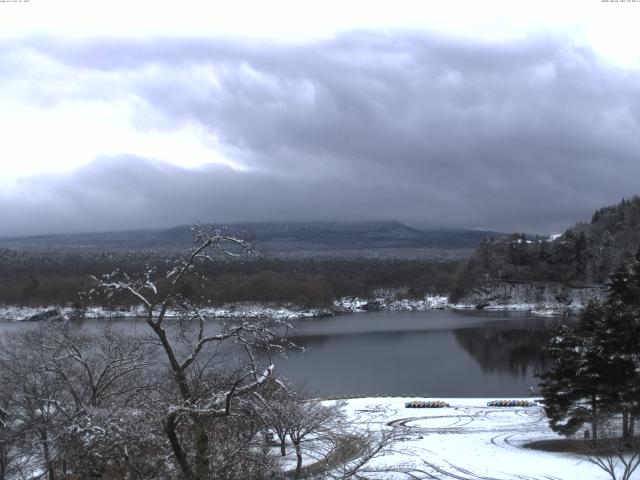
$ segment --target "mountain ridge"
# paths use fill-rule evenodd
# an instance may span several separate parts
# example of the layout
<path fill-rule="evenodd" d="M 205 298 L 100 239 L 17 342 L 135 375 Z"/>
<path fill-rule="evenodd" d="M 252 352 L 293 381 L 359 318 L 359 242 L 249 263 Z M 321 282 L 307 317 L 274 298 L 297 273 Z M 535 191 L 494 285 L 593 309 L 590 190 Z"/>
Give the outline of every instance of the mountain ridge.
<path fill-rule="evenodd" d="M 254 240 L 265 252 L 320 251 L 398 248 L 438 248 L 459 250 L 475 248 L 485 237 L 502 237 L 503 233 L 483 230 L 461 229 L 444 229 L 420 230 L 396 221 L 368 221 L 364 222 L 257 222 L 229 224 L 223 227 L 229 233 Z M 183 248 L 192 245 L 192 226 L 182 225 L 164 229 L 154 229 L 29 236 L 30 237 L 0 238 L 0 247 L 23 249 L 63 248 L 100 249 L 126 249 Z"/>

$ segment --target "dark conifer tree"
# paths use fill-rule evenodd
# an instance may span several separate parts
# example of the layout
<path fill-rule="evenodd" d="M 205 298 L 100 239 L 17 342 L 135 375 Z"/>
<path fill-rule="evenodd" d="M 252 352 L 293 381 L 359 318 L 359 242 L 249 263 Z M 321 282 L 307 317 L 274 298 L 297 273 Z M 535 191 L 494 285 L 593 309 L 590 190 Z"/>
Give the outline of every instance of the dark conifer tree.
<path fill-rule="evenodd" d="M 592 333 L 597 327 L 601 317 L 601 307 L 592 303 L 582 314 L 579 327 L 575 329 L 564 325 L 558 328 L 548 345 L 546 350 L 553 363 L 549 371 L 541 375 L 540 386 L 545 410 L 551 429 L 563 435 L 572 435 L 586 423 L 591 423 L 593 441 L 597 443 L 600 411 L 600 396 L 604 389 L 603 381 L 597 370 Z"/>
<path fill-rule="evenodd" d="M 622 262 L 610 277 L 608 289 L 607 305 L 611 308 L 616 308 L 621 307 L 631 302 L 631 287 L 630 283 L 631 275 L 628 264 L 626 262 Z"/>
<path fill-rule="evenodd" d="M 640 249 L 639 247 L 634 258 L 634 262 L 631 271 L 629 286 L 630 290 L 630 299 L 633 305 L 640 308 Z"/>
<path fill-rule="evenodd" d="M 634 258 L 628 261 L 624 261 L 612 275 L 608 298 L 605 306 L 603 328 L 598 332 L 598 341 L 603 357 L 607 358 L 610 364 L 614 383 L 611 389 L 618 394 L 620 402 L 619 409 L 623 414 L 623 437 L 633 435 L 634 418 L 640 413 L 640 283 L 640 250 Z"/>
<path fill-rule="evenodd" d="M 592 424 L 594 443 L 598 437 L 597 427 L 600 419 L 616 414 L 623 414 L 623 436 L 633 435 L 634 418 L 640 414 L 640 304 L 637 300 L 640 283 L 640 251 L 632 263 L 623 262 L 611 276 L 607 301 L 603 304 L 590 304 L 580 317 L 577 328 L 562 326 L 546 348 L 553 362 L 551 370 L 541 376 L 541 390 L 544 398 L 545 410 L 553 430 L 565 435 L 573 434 L 585 422 Z"/>

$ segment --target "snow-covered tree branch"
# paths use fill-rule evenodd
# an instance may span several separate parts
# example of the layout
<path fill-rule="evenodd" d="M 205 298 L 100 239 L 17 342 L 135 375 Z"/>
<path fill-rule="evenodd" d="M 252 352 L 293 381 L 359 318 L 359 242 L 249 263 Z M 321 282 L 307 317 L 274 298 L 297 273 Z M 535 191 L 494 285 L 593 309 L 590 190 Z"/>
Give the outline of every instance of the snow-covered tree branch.
<path fill-rule="evenodd" d="M 96 279 L 98 289 L 108 293 L 122 292 L 145 310 L 145 322 L 159 343 L 168 363 L 176 392 L 175 398 L 166 400 L 164 419 L 164 429 L 183 477 L 190 480 L 206 480 L 212 475 L 211 460 L 212 452 L 207 424 L 216 419 L 230 416 L 236 409 L 236 403 L 249 393 L 259 390 L 272 375 L 274 367 L 270 364 L 259 373 L 253 349 L 257 345 L 277 345 L 279 334 L 265 321 L 244 321 L 227 324 L 208 325 L 197 299 L 188 298 L 184 288 L 189 282 L 204 286 L 206 279 L 201 270 L 204 262 L 216 262 L 216 256 L 237 258 L 255 253 L 252 245 L 243 239 L 228 235 L 221 229 L 200 228 L 194 231 L 195 246 L 184 258 L 170 263 L 165 270 L 149 266 L 135 276 L 117 272 Z M 235 351 L 237 364 L 248 366 L 244 372 L 239 371 L 224 384 L 217 384 L 207 373 L 215 375 L 220 366 L 212 359 L 208 347 L 219 348 L 223 345 Z M 178 314 L 178 322 L 169 322 L 166 315 L 170 311 Z M 239 358 L 241 353 L 246 356 L 243 362 Z M 251 401 L 249 396 L 243 402 Z"/>

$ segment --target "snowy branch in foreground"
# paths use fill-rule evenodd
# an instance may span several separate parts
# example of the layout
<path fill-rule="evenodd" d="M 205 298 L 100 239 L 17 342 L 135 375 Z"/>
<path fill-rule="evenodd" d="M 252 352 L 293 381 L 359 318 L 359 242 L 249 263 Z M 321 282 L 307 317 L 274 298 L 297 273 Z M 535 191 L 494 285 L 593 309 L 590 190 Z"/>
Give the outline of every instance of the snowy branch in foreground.
<path fill-rule="evenodd" d="M 233 400 L 260 389 L 274 373 L 272 364 L 259 375 L 253 350 L 258 345 L 264 348 L 278 348 L 278 335 L 262 320 L 251 322 L 243 321 L 236 325 L 216 324 L 220 331 L 209 334 L 205 332 L 206 320 L 200 305 L 206 303 L 205 292 L 206 278 L 201 268 L 203 262 L 215 261 L 215 255 L 234 257 L 255 253 L 251 243 L 236 237 L 227 235 L 220 229 L 208 230 L 201 228 L 193 232 L 196 245 L 183 259 L 171 262 L 163 273 L 150 265 L 134 276 L 116 271 L 99 279 L 94 277 L 99 289 L 112 296 L 114 292 L 124 293 L 145 308 L 145 321 L 164 352 L 169 364 L 175 397 L 164 401 L 163 426 L 178 469 L 184 479 L 201 480 L 212 477 L 211 439 L 208 430 L 215 425 L 201 420 L 228 416 L 232 414 Z M 207 345 L 220 345 L 224 343 L 238 346 L 247 358 L 244 363 L 245 374 L 225 372 L 223 366 L 217 363 L 215 355 L 205 355 Z M 178 323 L 165 322 L 168 312 L 177 312 Z"/>

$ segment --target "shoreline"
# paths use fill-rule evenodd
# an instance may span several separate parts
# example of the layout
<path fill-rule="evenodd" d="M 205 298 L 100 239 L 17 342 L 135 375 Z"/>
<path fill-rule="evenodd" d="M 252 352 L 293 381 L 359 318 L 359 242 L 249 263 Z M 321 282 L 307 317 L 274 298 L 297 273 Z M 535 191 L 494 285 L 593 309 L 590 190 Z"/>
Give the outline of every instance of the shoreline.
<path fill-rule="evenodd" d="M 580 304 L 540 303 L 489 303 L 481 306 L 470 304 L 454 304 L 449 302 L 446 296 L 437 295 L 414 299 L 399 299 L 382 296 L 369 298 L 345 297 L 336 300 L 331 307 L 317 308 L 304 308 L 291 304 L 280 305 L 252 303 L 229 304 L 217 307 L 202 307 L 203 315 L 208 319 L 229 319 L 246 318 L 284 320 L 293 320 L 339 316 L 345 314 L 384 311 L 470 310 L 529 312 L 533 315 L 543 317 L 565 316 L 578 314 L 585 306 Z M 140 317 L 145 316 L 144 309 L 137 306 L 129 308 L 112 309 L 96 306 L 80 309 L 68 306 L 51 305 L 43 306 L 23 306 L 7 305 L 0 307 L 0 321 L 38 321 L 50 319 L 110 319 Z M 178 312 L 169 310 L 166 318 L 178 318 Z"/>

